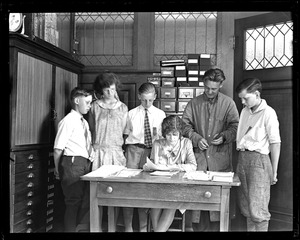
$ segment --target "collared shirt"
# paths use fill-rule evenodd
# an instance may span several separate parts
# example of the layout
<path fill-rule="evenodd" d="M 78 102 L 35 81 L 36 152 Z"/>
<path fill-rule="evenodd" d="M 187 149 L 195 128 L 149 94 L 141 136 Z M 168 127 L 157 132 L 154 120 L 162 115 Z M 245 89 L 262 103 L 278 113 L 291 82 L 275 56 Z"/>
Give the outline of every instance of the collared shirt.
<path fill-rule="evenodd" d="M 126 144 L 144 144 L 144 126 L 145 112 L 145 108 L 141 105 L 139 105 L 139 106 L 129 111 L 128 115 L 127 126 L 125 130 L 124 134 L 128 135 L 127 139 L 126 140 Z M 166 116 L 165 112 L 159 109 L 152 105 L 148 110 L 148 116 L 150 128 L 152 139 L 152 143 L 157 139 L 162 138 L 161 129 L 161 125 L 163 120 Z"/>
<path fill-rule="evenodd" d="M 74 110 L 72 109 L 69 114 L 68 114 L 60 121 L 58 125 L 58 129 L 55 140 L 54 145 L 54 149 L 64 150 L 64 155 L 69 156 L 81 156 L 85 158 L 89 158 L 88 152 L 86 144 L 85 130 L 82 124 L 82 115 Z M 84 118 L 83 121 L 88 130 L 88 137 L 91 141 L 91 135 L 87 121 Z"/>
<path fill-rule="evenodd" d="M 236 140 L 236 132 L 239 120 L 239 116 L 238 111 L 234 102 L 231 98 L 219 92 L 215 99 L 211 100 L 204 94 L 198 96 L 189 101 L 184 111 L 182 119 L 186 124 L 184 131 L 184 136 L 192 140 L 194 151 L 200 153 L 203 162 L 207 162 L 208 170 L 215 171 L 228 171 L 232 170 L 231 157 L 231 143 Z M 221 134 L 224 136 L 224 140 L 223 144 L 216 146 L 210 144 L 216 134 Z M 204 151 L 201 151 L 198 146 L 199 141 L 203 138 L 206 139 L 209 145 L 208 149 Z"/>
<path fill-rule="evenodd" d="M 258 152 L 262 154 L 269 154 L 270 152 L 269 146 L 273 143 L 280 143 L 281 141 L 279 130 L 279 124 L 276 112 L 272 107 L 271 108 L 263 98 L 262 101 L 258 108 L 254 112 L 250 109 L 248 107 L 244 107 L 241 113 L 240 122 L 238 126 L 237 135 L 237 149 L 240 150 L 245 150 L 245 149 Z"/>
<path fill-rule="evenodd" d="M 191 140 L 187 138 L 181 137 L 175 147 L 172 149 L 168 146 L 167 141 L 166 139 L 159 139 L 155 141 L 154 141 L 151 154 L 151 158 L 155 164 L 161 164 L 166 165 L 166 164 L 170 165 L 175 164 L 179 166 L 182 170 L 183 171 L 195 171 L 197 167 L 197 165 L 195 157 Z"/>

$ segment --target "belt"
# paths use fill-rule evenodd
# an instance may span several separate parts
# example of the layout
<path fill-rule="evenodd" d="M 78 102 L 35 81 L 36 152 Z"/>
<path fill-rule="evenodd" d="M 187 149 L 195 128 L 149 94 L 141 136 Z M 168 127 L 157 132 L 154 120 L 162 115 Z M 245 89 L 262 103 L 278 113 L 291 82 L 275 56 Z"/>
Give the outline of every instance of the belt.
<path fill-rule="evenodd" d="M 140 148 L 149 149 L 153 148 L 151 147 L 147 147 L 143 144 L 138 143 L 136 144 L 132 144 Z"/>

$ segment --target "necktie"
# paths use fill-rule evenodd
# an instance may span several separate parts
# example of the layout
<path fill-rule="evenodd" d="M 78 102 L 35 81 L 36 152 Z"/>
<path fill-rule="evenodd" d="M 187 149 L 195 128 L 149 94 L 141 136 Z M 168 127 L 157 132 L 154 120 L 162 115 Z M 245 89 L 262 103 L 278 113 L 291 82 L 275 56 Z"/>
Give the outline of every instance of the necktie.
<path fill-rule="evenodd" d="M 149 148 L 152 146 L 152 139 L 151 134 L 149 121 L 147 112 L 149 111 L 146 109 L 145 108 L 145 112 L 144 127 L 144 142 L 146 147 Z"/>
<path fill-rule="evenodd" d="M 89 157 L 90 156 L 92 152 L 92 147 L 91 142 L 89 138 L 88 129 L 84 121 L 83 116 L 81 119 L 83 128 L 84 130 L 84 134 L 86 142 L 86 148 L 88 152 Z"/>

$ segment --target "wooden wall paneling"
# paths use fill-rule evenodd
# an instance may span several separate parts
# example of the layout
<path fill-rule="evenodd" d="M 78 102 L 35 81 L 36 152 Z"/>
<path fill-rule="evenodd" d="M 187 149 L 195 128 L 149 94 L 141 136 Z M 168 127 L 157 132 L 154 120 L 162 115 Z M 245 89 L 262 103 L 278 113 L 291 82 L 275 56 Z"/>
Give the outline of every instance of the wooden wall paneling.
<path fill-rule="evenodd" d="M 50 107 L 52 84 L 52 65 L 19 52 L 18 57 L 17 85 L 16 114 L 15 145 L 19 145 L 45 143 L 49 143 Z"/>
<path fill-rule="evenodd" d="M 56 119 L 55 117 L 54 124 L 55 132 L 57 131 L 57 127 L 59 122 L 71 109 L 69 98 L 71 92 L 74 87 L 78 86 L 78 76 L 77 74 L 64 69 L 59 67 L 56 67 L 55 80 L 55 106 L 54 106 L 56 114 Z"/>

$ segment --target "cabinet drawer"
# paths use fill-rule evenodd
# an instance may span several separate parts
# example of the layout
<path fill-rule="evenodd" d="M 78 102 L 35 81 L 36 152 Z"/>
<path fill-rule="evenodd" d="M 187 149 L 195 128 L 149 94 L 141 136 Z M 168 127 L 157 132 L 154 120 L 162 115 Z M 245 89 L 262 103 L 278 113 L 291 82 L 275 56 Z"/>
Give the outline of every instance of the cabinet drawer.
<path fill-rule="evenodd" d="M 31 171 L 37 169 L 39 169 L 41 164 L 41 161 L 27 161 L 17 164 L 15 164 L 15 172 L 16 174 L 22 172 L 27 171 Z"/>
<path fill-rule="evenodd" d="M 26 163 L 26 162 L 28 163 L 39 160 L 41 157 L 42 156 L 41 151 L 37 150 L 31 150 L 27 151 L 13 152 L 12 155 L 15 162 L 15 164 Z"/>
<path fill-rule="evenodd" d="M 24 172 L 17 174 L 15 174 L 15 184 L 19 184 L 20 183 L 32 181 L 36 179 L 37 179 L 42 182 L 40 178 L 42 174 L 41 172 L 40 174 L 40 169 L 38 170 L 36 170 Z"/>
<path fill-rule="evenodd" d="M 161 79 L 162 83 L 162 87 L 174 87 L 175 85 L 175 78 L 163 78 Z"/>
<path fill-rule="evenodd" d="M 34 211 L 31 209 L 23 211 L 22 211 L 15 214 L 14 215 L 14 222 L 17 223 L 18 223 L 25 220 L 33 217 Z"/>
<path fill-rule="evenodd" d="M 25 181 L 23 182 L 15 185 L 14 192 L 11 193 L 14 194 L 25 190 L 26 188 L 28 191 L 33 189 L 37 187 L 42 184 L 38 181 L 38 179 L 36 178 L 31 180 Z"/>
<path fill-rule="evenodd" d="M 20 202 L 25 200 L 29 200 L 36 196 L 41 195 L 43 191 L 44 192 L 46 191 L 40 187 L 34 187 L 34 188 L 27 190 L 27 189 L 21 192 L 17 192 L 15 193 L 15 197 L 14 199 L 15 203 Z"/>
<path fill-rule="evenodd" d="M 160 97 L 163 98 L 167 98 L 165 99 L 169 98 L 173 99 L 177 97 L 176 94 L 176 88 L 174 87 L 169 88 L 165 87 L 163 89 L 162 87 L 160 91 L 161 93 Z"/>
<path fill-rule="evenodd" d="M 185 108 L 190 100 L 184 100 L 186 99 L 182 100 L 179 100 L 178 103 L 178 112 L 183 112 Z"/>
<path fill-rule="evenodd" d="M 39 208 L 39 207 L 41 203 L 41 196 L 36 196 L 30 199 L 24 199 L 23 201 L 15 203 L 14 206 L 14 211 L 15 213 L 19 212 L 23 210 L 27 210 Z M 46 198 L 44 200 L 46 203 Z"/>
<path fill-rule="evenodd" d="M 34 232 L 35 228 L 35 224 L 33 220 L 31 219 L 33 218 L 29 218 L 27 219 L 26 219 L 18 223 L 14 224 L 13 231 L 15 233 L 24 233 L 28 232 L 29 233 Z"/>
<path fill-rule="evenodd" d="M 178 91 L 178 98 L 193 98 L 194 96 L 194 88 L 180 88 L 179 86 Z"/>
<path fill-rule="evenodd" d="M 174 99 L 173 101 L 169 100 L 161 100 L 161 110 L 168 112 L 175 112 L 176 110 L 176 102 Z"/>

